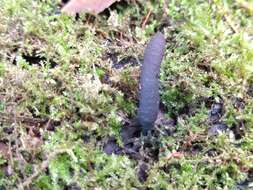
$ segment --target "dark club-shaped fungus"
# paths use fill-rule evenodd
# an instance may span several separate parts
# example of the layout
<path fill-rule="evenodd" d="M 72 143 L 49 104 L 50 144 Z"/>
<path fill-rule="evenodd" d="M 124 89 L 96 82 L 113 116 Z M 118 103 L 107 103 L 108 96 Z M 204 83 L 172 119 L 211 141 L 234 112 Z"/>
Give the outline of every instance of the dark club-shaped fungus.
<path fill-rule="evenodd" d="M 141 67 L 140 86 L 140 92 L 139 105 L 137 117 L 138 123 L 141 127 L 144 135 L 146 135 L 148 131 L 152 129 L 158 114 L 160 97 L 159 96 L 159 80 L 160 68 L 165 49 L 165 39 L 162 33 L 158 32 L 152 37 L 145 50 L 144 55 L 144 59 L 143 63 Z"/>

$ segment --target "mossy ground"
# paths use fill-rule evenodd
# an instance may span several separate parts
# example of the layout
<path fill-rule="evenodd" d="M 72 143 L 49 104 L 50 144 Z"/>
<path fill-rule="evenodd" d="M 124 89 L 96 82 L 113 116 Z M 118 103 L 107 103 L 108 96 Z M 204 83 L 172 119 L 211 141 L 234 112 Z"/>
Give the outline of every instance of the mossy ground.
<path fill-rule="evenodd" d="M 212 0 L 208 1 L 194 0 L 182 0 L 132 1 L 132 4 L 120 3 L 96 17 L 83 14 L 78 19 L 65 15 L 56 14 L 59 7 L 59 1 L 9 0 L 1 0 L 0 5 L 0 149 L 0 189 L 40 189 L 44 190 L 77 189 L 157 189 L 206 189 L 210 190 L 227 189 L 253 189 L 253 171 L 253 10 L 253 1 Z M 147 161 L 147 178 L 145 182 L 138 180 L 138 171 L 142 162 L 125 155 L 108 155 L 104 153 L 103 147 L 109 136 L 116 137 L 118 144 L 122 145 L 120 131 L 125 120 L 134 118 L 138 102 L 138 87 L 139 65 L 135 65 L 116 69 L 111 66 L 121 60 L 141 60 L 148 38 L 158 30 L 163 30 L 167 40 L 167 45 L 161 73 L 161 100 L 167 118 L 173 118 L 176 122 L 175 131 L 169 135 L 163 134 L 159 136 L 157 159 Z M 208 133 L 217 125 L 229 128 L 226 132 L 213 136 Z M 215 110 L 215 106 L 220 106 L 220 110 Z M 214 122 L 211 117 L 217 117 Z"/>

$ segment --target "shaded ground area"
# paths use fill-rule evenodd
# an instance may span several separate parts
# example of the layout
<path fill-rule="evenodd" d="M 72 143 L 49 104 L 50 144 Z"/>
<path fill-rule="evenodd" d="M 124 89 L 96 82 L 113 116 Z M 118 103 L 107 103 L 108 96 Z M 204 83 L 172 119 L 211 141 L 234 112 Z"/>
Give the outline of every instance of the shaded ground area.
<path fill-rule="evenodd" d="M 253 139 L 252 117 L 253 103 L 253 64 L 253 1 L 190 1 L 186 0 L 156 1 L 130 0 L 115 4 L 97 17 L 85 14 L 74 17 L 59 14 L 60 1 L 45 1 L 23 0 L 16 1 L 4 0 L 0 2 L 0 166 L 0 189 L 31 189 L 35 190 L 112 189 L 246 189 L 253 189 Z M 166 51 L 161 71 L 161 97 L 160 112 L 154 129 L 146 138 L 140 134 L 139 127 L 135 125 L 135 118 L 138 105 L 138 90 L 139 72 L 145 46 L 149 39 L 156 31 L 163 31 L 167 42 Z"/>

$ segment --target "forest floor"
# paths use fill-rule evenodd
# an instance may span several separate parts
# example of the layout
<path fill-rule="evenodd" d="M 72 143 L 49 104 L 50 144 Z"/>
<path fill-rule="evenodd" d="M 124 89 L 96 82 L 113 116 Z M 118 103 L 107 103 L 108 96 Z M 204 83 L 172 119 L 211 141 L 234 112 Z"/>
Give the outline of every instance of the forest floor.
<path fill-rule="evenodd" d="M 197 190 L 236 190 L 253 189 L 253 1 L 235 0 L 211 0 L 207 1 L 197 0 L 136 0 L 131 3 L 124 1 L 117 3 L 96 17 L 86 14 L 82 14 L 76 17 L 59 14 L 59 1 L 47 0 L 1 0 L 0 5 L 0 163 L 0 190 L 26 189 L 37 190 L 74 190 L 85 189 L 99 190 L 116 189 Z M 150 38 L 157 31 L 162 31 L 166 38 L 166 50 L 161 70 L 161 101 L 160 112 L 157 124 L 147 139 L 131 128 L 130 124 L 135 117 L 138 105 L 138 85 L 140 65 L 145 47 Z"/>

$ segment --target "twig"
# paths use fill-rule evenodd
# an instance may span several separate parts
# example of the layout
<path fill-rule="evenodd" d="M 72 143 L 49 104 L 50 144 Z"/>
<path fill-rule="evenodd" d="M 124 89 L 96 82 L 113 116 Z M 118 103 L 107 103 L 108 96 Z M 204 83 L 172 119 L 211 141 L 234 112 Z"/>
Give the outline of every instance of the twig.
<path fill-rule="evenodd" d="M 77 159 L 73 153 L 71 149 L 59 149 L 61 150 L 57 150 L 52 153 L 48 156 L 47 160 L 43 161 L 39 167 L 31 176 L 26 179 L 21 183 L 18 185 L 18 189 L 24 189 L 24 187 L 28 187 L 31 183 L 32 185 L 33 180 L 49 166 L 50 161 L 54 159 L 54 158 L 60 154 L 66 153 L 70 155 L 75 162 L 77 161 Z"/>
<path fill-rule="evenodd" d="M 232 30 L 234 33 L 238 33 L 238 30 L 234 23 L 232 21 L 228 14 L 229 12 L 230 11 L 225 8 L 218 6 L 217 5 L 218 10 L 222 12 L 223 13 L 223 17 L 225 20 L 225 21 Z"/>
<path fill-rule="evenodd" d="M 150 9 L 144 20 L 142 24 L 142 28 L 143 30 L 148 20 L 149 19 L 152 12 L 151 9 Z"/>
<path fill-rule="evenodd" d="M 168 0 L 164 0 L 163 7 L 163 13 L 164 11 L 163 16 L 167 16 L 167 10 L 169 6 L 169 1 Z"/>
<path fill-rule="evenodd" d="M 50 120 L 46 118 L 44 119 L 36 118 L 32 118 L 24 116 L 17 116 L 11 113 L 10 114 L 2 112 L 0 112 L 0 121 L 6 121 L 14 123 L 19 123 L 19 122 L 23 123 L 27 123 L 35 125 L 36 124 L 45 124 Z M 53 122 L 52 119 L 51 122 Z"/>
<path fill-rule="evenodd" d="M 234 24 L 231 20 L 230 17 L 224 14 L 224 17 L 226 21 L 229 26 L 233 31 L 234 33 L 238 33 L 238 30 Z"/>

